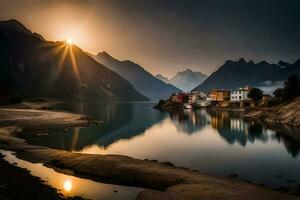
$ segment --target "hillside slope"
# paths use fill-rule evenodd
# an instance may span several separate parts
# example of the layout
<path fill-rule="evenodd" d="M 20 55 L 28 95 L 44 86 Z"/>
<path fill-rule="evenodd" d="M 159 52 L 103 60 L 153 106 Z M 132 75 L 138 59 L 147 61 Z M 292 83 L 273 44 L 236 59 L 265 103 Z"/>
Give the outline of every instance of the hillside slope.
<path fill-rule="evenodd" d="M 95 60 L 109 68 L 114 71 L 127 80 L 132 84 L 135 89 L 145 96 L 152 100 L 166 99 L 173 93 L 181 92 L 180 90 L 172 85 L 166 83 L 156 78 L 139 65 L 133 62 L 128 60 L 124 61 L 120 61 L 114 58 L 107 53 L 105 51 L 94 56 Z"/>
<path fill-rule="evenodd" d="M 9 88 L 38 97 L 50 97 L 67 100 L 86 100 L 109 101 L 142 101 L 148 99 L 135 90 L 130 83 L 114 72 L 97 62 L 86 54 L 78 47 L 74 45 L 69 45 L 64 42 L 51 42 L 43 40 L 40 35 L 31 32 L 19 22 L 14 20 L 0 22 L 0 87 Z"/>

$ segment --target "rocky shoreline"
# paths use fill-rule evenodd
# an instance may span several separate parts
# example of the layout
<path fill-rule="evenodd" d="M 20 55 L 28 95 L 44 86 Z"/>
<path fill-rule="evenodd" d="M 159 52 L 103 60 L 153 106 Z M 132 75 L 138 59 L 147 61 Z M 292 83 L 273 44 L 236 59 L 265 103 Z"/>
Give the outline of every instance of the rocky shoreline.
<path fill-rule="evenodd" d="M 245 108 L 241 108 L 229 106 L 223 107 L 212 105 L 203 108 L 210 110 L 225 111 L 242 112 L 244 117 L 249 119 L 262 121 L 264 123 L 274 126 L 282 125 L 292 127 L 300 128 L 300 98 L 297 98 L 292 101 L 275 106 L 269 107 L 265 105 L 254 107 Z M 168 100 L 166 101 L 161 101 L 153 108 L 160 110 L 170 112 L 176 111 L 185 109 L 181 104 L 172 103 L 172 102 Z"/>
<path fill-rule="evenodd" d="M 260 107 L 247 112 L 246 111 L 244 117 L 256 120 L 260 120 L 267 124 L 275 126 L 279 126 L 281 125 L 300 128 L 300 98 L 298 98 L 290 102 L 276 106 L 270 107 Z"/>

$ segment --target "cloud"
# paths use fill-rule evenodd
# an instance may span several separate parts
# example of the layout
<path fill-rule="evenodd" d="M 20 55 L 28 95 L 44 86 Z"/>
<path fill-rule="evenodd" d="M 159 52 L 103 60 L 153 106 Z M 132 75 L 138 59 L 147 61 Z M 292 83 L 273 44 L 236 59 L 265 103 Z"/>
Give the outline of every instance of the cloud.
<path fill-rule="evenodd" d="M 261 84 L 258 86 L 257 87 L 259 88 L 267 94 L 273 94 L 273 93 L 276 89 L 281 88 L 284 86 L 284 81 L 272 81 L 269 80 L 265 81 Z"/>

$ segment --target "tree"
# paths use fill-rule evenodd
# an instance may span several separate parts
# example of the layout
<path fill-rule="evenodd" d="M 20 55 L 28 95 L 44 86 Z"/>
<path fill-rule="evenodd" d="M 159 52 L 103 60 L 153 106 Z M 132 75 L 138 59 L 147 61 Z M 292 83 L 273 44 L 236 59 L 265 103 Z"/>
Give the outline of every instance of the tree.
<path fill-rule="evenodd" d="M 296 75 L 291 75 L 285 83 L 283 88 L 279 88 L 276 90 L 275 90 L 273 94 L 281 101 L 288 101 L 293 99 L 299 96 L 300 96 L 300 80 L 298 76 Z"/>
<path fill-rule="evenodd" d="M 300 96 L 300 80 L 298 76 L 296 75 L 291 75 L 285 83 L 285 87 L 283 89 L 283 99 L 286 100 L 291 100 L 295 98 L 296 97 Z"/>
<path fill-rule="evenodd" d="M 255 101 L 257 101 L 261 100 L 263 96 L 263 92 L 258 88 L 252 88 L 249 93 L 248 96 L 250 98 Z"/>

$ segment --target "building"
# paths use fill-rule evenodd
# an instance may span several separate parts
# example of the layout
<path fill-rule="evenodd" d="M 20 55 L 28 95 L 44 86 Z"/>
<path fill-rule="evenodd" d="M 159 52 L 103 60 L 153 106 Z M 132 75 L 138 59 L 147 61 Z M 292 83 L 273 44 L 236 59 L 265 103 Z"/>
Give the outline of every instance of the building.
<path fill-rule="evenodd" d="M 189 101 L 189 95 L 185 93 L 176 93 L 178 94 L 173 94 L 171 97 L 171 101 L 174 103 L 188 103 Z"/>
<path fill-rule="evenodd" d="M 193 94 L 197 96 L 197 99 L 205 99 L 207 96 L 207 94 L 203 92 L 197 91 L 192 91 L 191 95 L 192 94 Z"/>
<path fill-rule="evenodd" d="M 197 94 L 195 94 L 191 93 L 190 95 L 189 93 L 189 98 L 188 103 L 190 104 L 194 104 L 195 103 L 197 98 Z"/>
<path fill-rule="evenodd" d="M 248 101 L 252 100 L 248 97 L 249 91 L 250 93 L 251 89 L 249 86 L 245 86 L 245 87 L 234 90 L 231 91 L 230 97 L 230 101 L 236 102 L 243 101 Z"/>
<path fill-rule="evenodd" d="M 180 103 L 181 99 L 179 98 L 178 94 L 172 94 L 171 98 L 171 102 L 176 103 Z"/>
<path fill-rule="evenodd" d="M 211 91 L 210 95 L 211 101 L 220 102 L 225 101 L 229 101 L 230 99 L 230 91 L 224 90 L 215 90 Z"/>

